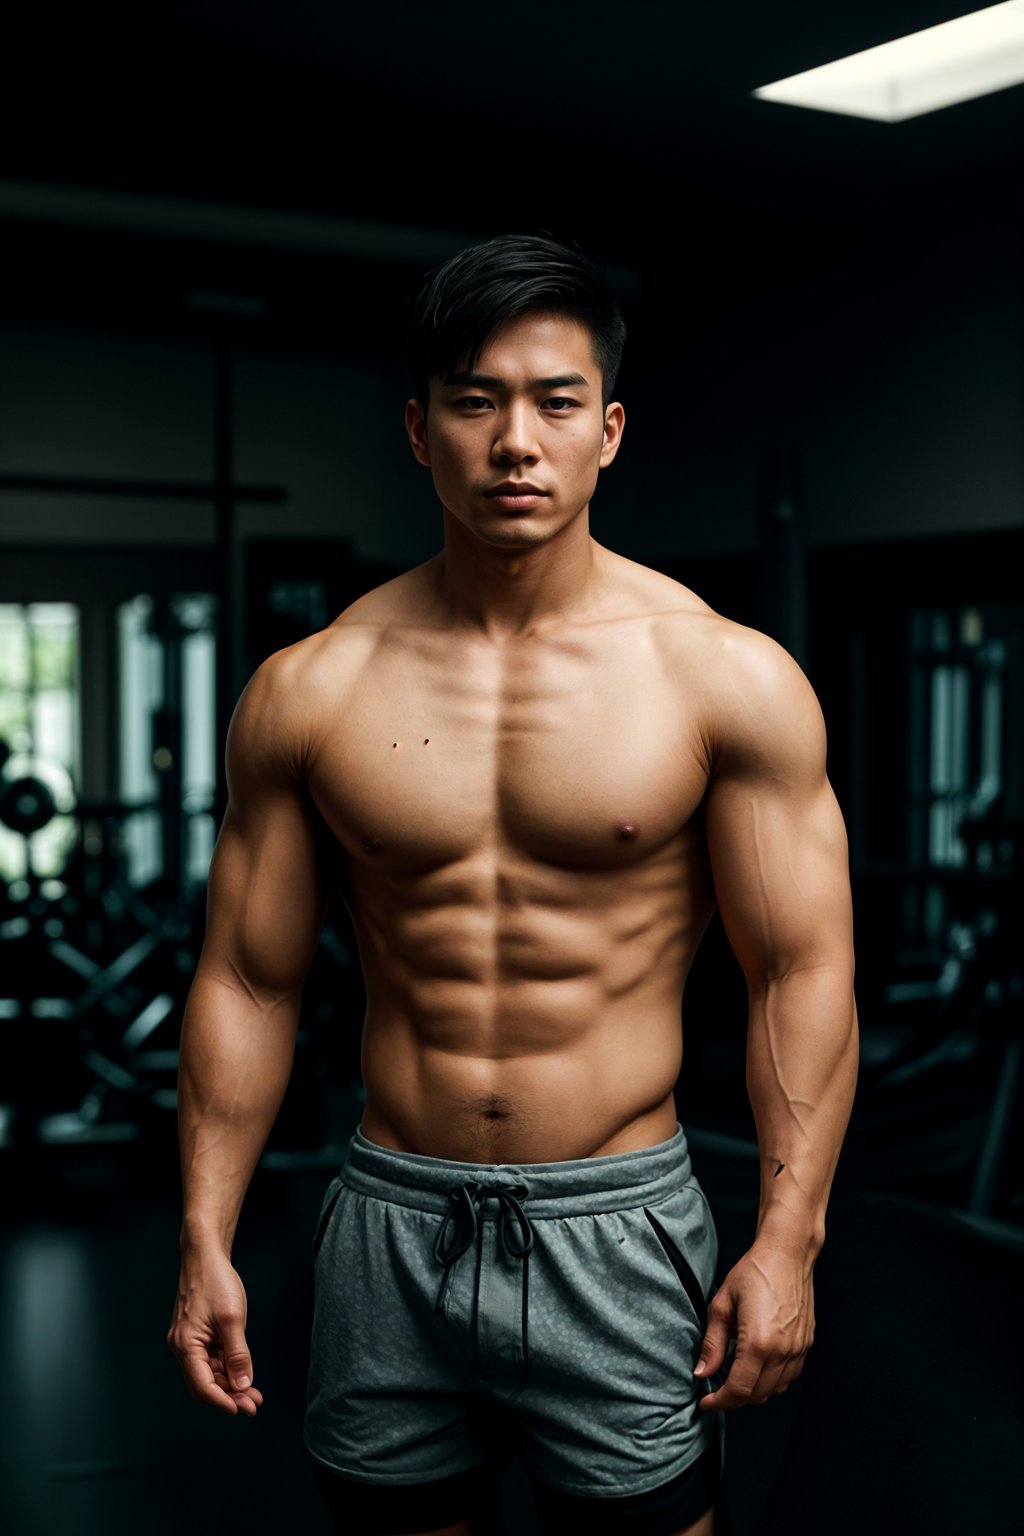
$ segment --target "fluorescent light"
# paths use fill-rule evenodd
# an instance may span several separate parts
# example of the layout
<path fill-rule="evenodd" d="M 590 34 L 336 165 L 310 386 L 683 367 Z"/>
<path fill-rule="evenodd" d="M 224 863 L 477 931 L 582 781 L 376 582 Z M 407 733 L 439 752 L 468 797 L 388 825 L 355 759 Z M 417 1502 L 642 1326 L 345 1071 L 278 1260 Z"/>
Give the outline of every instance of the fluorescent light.
<path fill-rule="evenodd" d="M 755 97 L 825 111 L 892 122 L 897 122 L 1024 82 L 1024 0 L 1009 0 L 755 89 Z"/>

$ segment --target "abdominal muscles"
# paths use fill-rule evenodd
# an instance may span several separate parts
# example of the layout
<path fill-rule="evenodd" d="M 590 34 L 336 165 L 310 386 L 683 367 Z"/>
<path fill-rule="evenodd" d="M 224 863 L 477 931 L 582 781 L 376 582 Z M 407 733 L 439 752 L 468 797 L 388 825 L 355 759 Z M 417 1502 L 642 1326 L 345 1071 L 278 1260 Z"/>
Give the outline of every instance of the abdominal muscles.
<path fill-rule="evenodd" d="M 353 868 L 351 900 L 369 996 L 362 1062 L 368 1098 L 363 1133 L 385 1145 L 460 1161 L 533 1162 L 602 1155 L 664 1140 L 674 1131 L 673 1089 L 681 1061 L 680 1001 L 685 976 L 712 906 L 711 891 L 690 839 L 683 837 L 630 867 L 583 871 L 554 868 L 529 859 L 477 857 L 417 875 Z"/>

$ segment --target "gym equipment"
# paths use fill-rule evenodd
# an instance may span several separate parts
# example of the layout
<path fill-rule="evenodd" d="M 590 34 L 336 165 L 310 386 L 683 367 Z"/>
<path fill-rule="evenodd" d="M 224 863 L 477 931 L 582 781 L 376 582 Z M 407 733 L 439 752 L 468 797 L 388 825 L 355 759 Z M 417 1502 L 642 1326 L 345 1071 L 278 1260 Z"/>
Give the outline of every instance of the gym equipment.
<path fill-rule="evenodd" d="M 25 879 L 0 884 L 0 940 L 4 940 L 0 992 L 0 1018 L 5 1026 L 1 1097 L 8 1108 L 0 1141 L 55 1144 L 134 1140 L 151 1134 L 165 1141 L 173 1136 L 180 1023 L 202 943 L 206 891 L 175 892 L 161 882 L 140 890 L 129 882 L 123 829 L 140 805 L 112 800 L 68 802 L 67 783 L 35 762 L 30 773 L 19 760 L 15 777 L 0 778 L 0 804 L 5 807 L 5 823 L 29 841 L 58 812 L 75 815 L 80 831 L 62 878 L 42 878 L 29 871 Z M 293 1081 L 275 1131 L 275 1143 L 301 1148 L 321 1145 L 332 1086 L 357 1079 L 359 1028 L 338 1029 L 336 1019 L 361 1020 L 364 1010 L 361 976 L 343 932 L 347 920 L 339 904 L 329 912 L 305 987 Z"/>
<path fill-rule="evenodd" d="M 881 992 L 892 1028 L 875 1037 L 876 1056 L 862 1055 L 861 1088 L 878 1105 L 888 1096 L 929 1084 L 928 1095 L 917 1094 L 917 1105 L 934 1100 L 938 1082 L 976 1095 L 980 1123 L 963 1163 L 970 1176 L 965 1208 L 977 1217 L 995 1214 L 1002 1198 L 1020 1202 L 1020 1187 L 1008 1188 L 1009 1153 L 1017 1114 L 1024 1057 L 1024 966 L 1017 937 L 1021 920 L 1021 892 L 1013 873 L 1019 867 L 1024 846 L 1020 824 L 1001 818 L 998 807 L 989 803 L 978 816 L 964 816 L 956 828 L 975 865 L 975 849 L 988 845 L 980 861 L 982 881 L 974 898 L 982 903 L 972 912 L 947 919 L 941 948 L 927 974 L 891 981 Z M 960 889 L 959 906 L 970 906 L 972 869 L 968 869 Z M 1006 878 L 993 877 L 994 848 Z"/>

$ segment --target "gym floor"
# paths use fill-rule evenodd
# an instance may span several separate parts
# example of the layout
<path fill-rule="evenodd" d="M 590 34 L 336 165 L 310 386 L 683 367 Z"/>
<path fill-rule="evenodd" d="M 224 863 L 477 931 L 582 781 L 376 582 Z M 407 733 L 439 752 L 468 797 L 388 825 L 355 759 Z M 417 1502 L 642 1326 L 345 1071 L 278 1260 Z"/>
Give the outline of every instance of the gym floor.
<path fill-rule="evenodd" d="M 0 1266 L 0 1349 L 6 1386 L 0 1404 L 0 1531 L 11 1536 L 105 1536 L 142 1529 L 150 1536 L 290 1529 L 327 1536 L 329 1526 L 308 1474 L 301 1429 L 311 1297 L 310 1241 L 331 1167 L 260 1167 L 246 1204 L 234 1254 L 249 1298 L 249 1338 L 265 1403 L 256 1420 L 230 1419 L 193 1403 L 164 1344 L 177 1272 L 178 1187 L 172 1146 L 155 1159 L 137 1144 L 7 1152 Z M 1024 1291 L 1024 1240 L 1008 1224 L 972 1225 L 944 1206 L 895 1194 L 859 1192 L 839 1185 L 833 1197 L 828 1243 L 817 1270 L 818 1337 L 806 1375 L 783 1399 L 728 1417 L 729 1489 L 735 1536 L 927 1531 L 932 1536 L 982 1529 L 990 1536 L 1017 1536 L 1024 1499 L 1019 1384 L 1024 1363 L 1017 1309 Z M 755 1216 L 752 1162 L 703 1149 L 694 1160 L 719 1222 L 723 1271 L 748 1244 Z M 506 1536 L 534 1536 L 526 1482 L 514 1464 L 505 1484 Z"/>

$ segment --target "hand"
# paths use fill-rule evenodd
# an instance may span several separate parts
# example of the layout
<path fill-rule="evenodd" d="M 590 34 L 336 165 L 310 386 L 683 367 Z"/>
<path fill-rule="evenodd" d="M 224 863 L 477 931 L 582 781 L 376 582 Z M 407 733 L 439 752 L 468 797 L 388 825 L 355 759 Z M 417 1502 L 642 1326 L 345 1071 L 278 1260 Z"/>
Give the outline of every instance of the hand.
<path fill-rule="evenodd" d="M 179 1362 L 192 1398 L 232 1414 L 255 1415 L 264 1395 L 252 1385 L 253 1368 L 245 1337 L 247 1305 L 242 1281 L 221 1250 L 204 1250 L 183 1256 L 177 1299 L 166 1343 Z"/>
<path fill-rule="evenodd" d="M 723 1367 L 730 1338 L 737 1339 L 736 1353 L 723 1386 L 700 1400 L 700 1410 L 723 1410 L 765 1403 L 772 1395 L 780 1395 L 800 1374 L 814 1335 L 812 1260 L 765 1240 L 758 1240 L 728 1274 L 709 1307 L 709 1322 L 694 1375 L 705 1379 Z"/>

